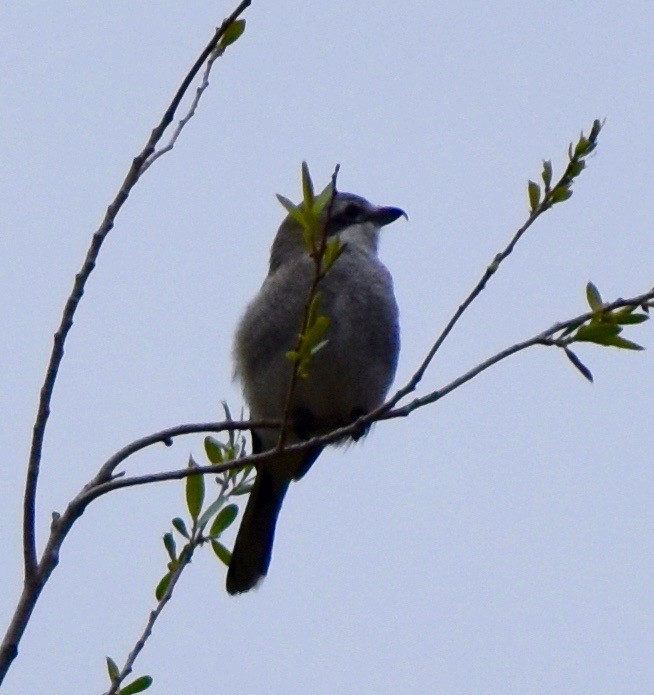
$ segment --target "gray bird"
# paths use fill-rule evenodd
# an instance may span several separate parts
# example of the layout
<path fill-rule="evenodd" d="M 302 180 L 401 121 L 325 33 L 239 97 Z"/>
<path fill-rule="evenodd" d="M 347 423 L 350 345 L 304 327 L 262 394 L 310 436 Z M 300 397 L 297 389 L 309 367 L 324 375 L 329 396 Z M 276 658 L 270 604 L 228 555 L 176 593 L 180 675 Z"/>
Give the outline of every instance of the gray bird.
<path fill-rule="evenodd" d="M 377 256 L 380 229 L 406 213 L 395 207 L 377 207 L 358 195 L 337 192 L 332 201 L 327 229 L 329 239 L 337 235 L 345 250 L 318 285 L 321 296 L 321 313 L 330 318 L 325 345 L 309 362 L 307 378 L 298 378 L 292 397 L 287 443 L 298 442 L 345 425 L 381 405 L 394 378 L 400 345 L 397 307 L 391 275 Z M 305 250 L 301 226 L 288 215 L 279 228 L 271 249 L 269 272 L 259 292 L 249 305 L 236 332 L 234 347 L 235 377 L 240 380 L 252 420 L 282 421 L 293 365 L 285 353 L 295 348 L 311 283 L 315 272 L 313 261 Z M 226 581 L 227 592 L 233 594 L 249 591 L 266 575 L 269 566 L 277 518 L 290 482 L 299 479 L 307 472 L 322 450 L 320 445 L 307 452 L 281 454 L 257 468 L 257 474 L 236 539 Z M 253 454 L 275 448 L 279 437 L 278 429 L 260 429 L 252 432 Z"/>

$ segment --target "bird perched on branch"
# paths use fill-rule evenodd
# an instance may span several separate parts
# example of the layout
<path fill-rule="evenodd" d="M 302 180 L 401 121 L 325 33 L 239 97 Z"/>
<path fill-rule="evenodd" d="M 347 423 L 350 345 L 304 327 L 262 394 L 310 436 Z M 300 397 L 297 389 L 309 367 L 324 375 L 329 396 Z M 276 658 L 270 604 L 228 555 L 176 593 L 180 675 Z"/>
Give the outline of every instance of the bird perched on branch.
<path fill-rule="evenodd" d="M 271 249 L 269 272 L 261 288 L 248 307 L 237 330 L 234 343 L 235 375 L 240 382 L 253 420 L 282 422 L 285 416 L 289 425 L 285 444 L 296 443 L 349 424 L 382 404 L 395 375 L 399 349 L 398 312 L 390 273 L 377 256 L 380 230 L 406 213 L 395 207 L 377 207 L 358 195 L 336 192 L 320 215 L 326 242 L 337 239 L 340 255 L 317 284 L 321 313 L 329 318 L 324 342 L 312 356 L 305 373 L 296 379 L 289 398 L 289 388 L 295 364 L 287 357 L 297 346 L 310 291 L 316 276 L 316 263 L 307 250 L 302 227 L 291 213 L 280 225 Z M 281 452 L 257 467 L 256 479 L 236 538 L 226 583 L 229 594 L 245 592 L 257 585 L 269 568 L 277 518 L 290 483 L 304 476 L 323 449 L 320 445 L 301 453 Z M 276 448 L 279 442 L 279 429 L 259 429 L 252 432 L 254 454 Z"/>

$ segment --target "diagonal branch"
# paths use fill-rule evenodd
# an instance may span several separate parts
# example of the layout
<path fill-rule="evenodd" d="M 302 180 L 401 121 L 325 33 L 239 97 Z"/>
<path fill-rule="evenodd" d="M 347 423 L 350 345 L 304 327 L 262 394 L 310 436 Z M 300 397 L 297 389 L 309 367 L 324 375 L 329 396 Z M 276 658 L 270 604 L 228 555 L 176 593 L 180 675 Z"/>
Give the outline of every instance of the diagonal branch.
<path fill-rule="evenodd" d="M 35 534 L 35 498 L 46 426 L 50 413 L 50 405 L 60 365 L 64 355 L 64 345 L 73 323 L 75 313 L 84 292 L 87 281 L 95 266 L 102 244 L 114 225 L 116 217 L 144 170 L 144 165 L 173 119 L 178 106 L 196 75 L 214 50 L 227 29 L 243 12 L 251 4 L 251 0 L 243 0 L 229 17 L 225 19 L 187 74 L 159 123 L 152 131 L 143 149 L 135 158 L 115 198 L 108 207 L 101 225 L 95 233 L 81 269 L 75 277 L 73 288 L 66 302 L 59 327 L 54 337 L 54 342 L 39 400 L 37 415 L 34 426 L 26 482 L 24 500 L 23 534 L 25 582 L 36 582 L 37 560 Z"/>
<path fill-rule="evenodd" d="M 41 560 L 37 563 L 35 529 L 36 507 L 36 493 L 46 427 L 56 380 L 64 354 L 64 346 L 88 280 L 96 264 L 103 242 L 113 227 L 118 214 L 143 172 L 145 163 L 154 151 L 157 144 L 172 121 L 181 101 L 198 72 L 214 51 L 230 26 L 250 5 L 252 0 L 243 0 L 222 23 L 185 77 L 159 123 L 152 131 L 142 151 L 135 157 L 117 194 L 108 207 L 102 222 L 93 236 L 82 267 L 75 277 L 72 290 L 66 301 L 59 326 L 54 336 L 53 345 L 40 394 L 34 426 L 28 463 L 24 496 L 23 523 L 24 584 L 17 606 L 0 647 L 0 685 L 17 655 L 18 646 L 43 587 L 57 564 L 59 548 L 72 524 L 83 511 L 83 507 L 76 508 L 63 525 L 59 523 L 63 517 L 56 516 Z"/>

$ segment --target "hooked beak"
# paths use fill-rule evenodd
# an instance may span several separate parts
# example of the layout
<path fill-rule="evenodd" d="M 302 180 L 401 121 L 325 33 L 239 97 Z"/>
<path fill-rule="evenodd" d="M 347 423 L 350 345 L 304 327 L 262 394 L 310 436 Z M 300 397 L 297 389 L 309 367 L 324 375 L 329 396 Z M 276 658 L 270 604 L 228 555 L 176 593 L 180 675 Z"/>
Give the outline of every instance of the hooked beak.
<path fill-rule="evenodd" d="M 395 207 L 379 207 L 370 218 L 380 227 L 385 226 L 393 222 L 403 215 L 408 221 L 408 215 L 402 209 Z"/>

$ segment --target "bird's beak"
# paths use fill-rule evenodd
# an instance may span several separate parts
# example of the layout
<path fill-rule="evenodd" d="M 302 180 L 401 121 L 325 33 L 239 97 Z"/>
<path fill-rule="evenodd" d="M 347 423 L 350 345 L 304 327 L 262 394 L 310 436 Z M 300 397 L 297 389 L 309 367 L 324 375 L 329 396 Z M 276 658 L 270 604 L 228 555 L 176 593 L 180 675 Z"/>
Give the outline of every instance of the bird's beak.
<path fill-rule="evenodd" d="M 408 216 L 402 209 L 395 207 L 380 207 L 372 214 L 372 220 L 380 227 L 390 224 L 403 215 L 408 221 Z"/>

